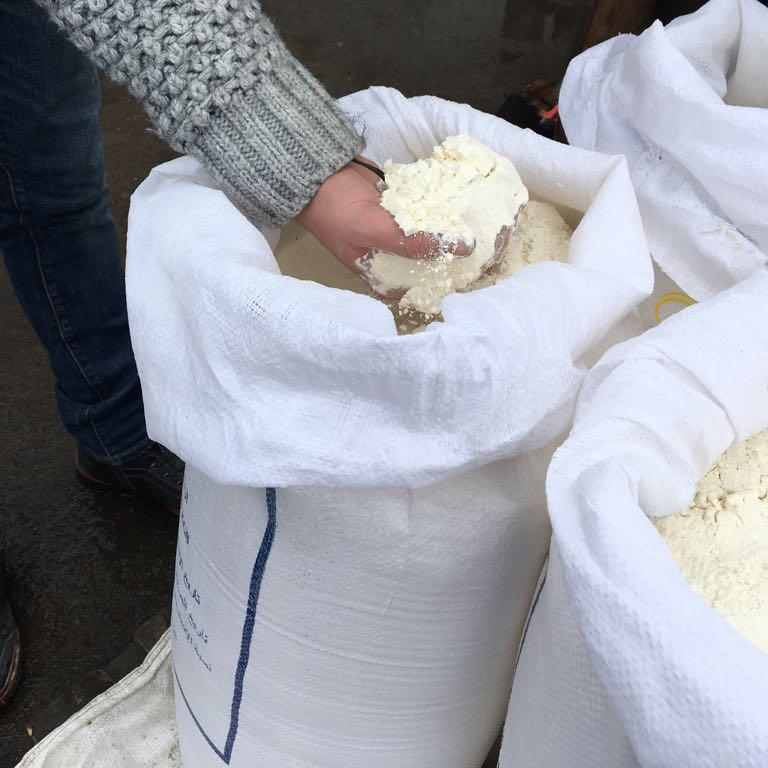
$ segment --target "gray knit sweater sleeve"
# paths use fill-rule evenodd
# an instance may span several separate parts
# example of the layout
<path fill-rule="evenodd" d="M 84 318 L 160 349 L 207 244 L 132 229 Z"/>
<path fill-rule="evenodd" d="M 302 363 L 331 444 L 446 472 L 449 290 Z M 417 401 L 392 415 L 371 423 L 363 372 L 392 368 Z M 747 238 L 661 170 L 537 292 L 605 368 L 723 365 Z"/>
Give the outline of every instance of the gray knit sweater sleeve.
<path fill-rule="evenodd" d="M 176 149 L 198 158 L 221 183 L 232 200 L 254 221 L 279 225 L 297 214 L 308 203 L 322 181 L 345 164 L 362 149 L 362 139 L 325 90 L 302 65 L 291 56 L 256 0 L 38 0 L 75 44 L 115 80 L 127 86 L 143 104 L 160 135 Z"/>

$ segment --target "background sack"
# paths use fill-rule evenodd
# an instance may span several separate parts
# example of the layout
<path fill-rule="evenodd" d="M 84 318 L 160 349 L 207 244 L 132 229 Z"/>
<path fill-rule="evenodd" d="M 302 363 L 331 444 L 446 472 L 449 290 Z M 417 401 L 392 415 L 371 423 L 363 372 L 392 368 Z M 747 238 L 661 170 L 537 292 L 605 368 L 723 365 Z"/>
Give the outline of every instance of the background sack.
<path fill-rule="evenodd" d="M 640 338 L 613 349 L 590 374 L 581 395 L 573 432 L 554 458 L 547 477 L 547 497 L 554 532 L 549 564 L 540 592 L 535 597 L 514 680 L 500 762 L 502 768 L 561 765 L 583 768 L 650 766 L 755 768 L 768 764 L 768 658 L 711 609 L 691 590 L 648 517 L 667 516 L 688 506 L 699 478 L 727 447 L 768 427 L 768 275 L 760 273 L 708 302 L 682 312 Z"/>
<path fill-rule="evenodd" d="M 556 144 L 471 109 L 429 97 L 409 99 L 390 89 L 371 89 L 341 101 L 365 131 L 368 157 L 409 161 L 425 155 L 446 136 L 465 131 L 511 158 L 534 196 L 551 200 L 580 223 L 570 243 L 569 262 L 535 265 L 499 285 L 444 300 L 443 321 L 414 336 L 398 336 L 390 310 L 374 298 L 281 276 L 269 245 L 275 238 L 250 226 L 194 161 L 184 158 L 157 168 L 133 196 L 129 228 L 127 284 L 132 337 L 144 393 L 149 433 L 187 461 L 172 621 L 179 735 L 186 768 L 214 766 L 416 768 L 465 768 L 482 762 L 504 717 L 516 645 L 550 536 L 542 491 L 552 442 L 568 426 L 583 374 L 583 360 L 651 289 L 652 270 L 625 161 Z"/>
<path fill-rule="evenodd" d="M 665 27 L 658 21 L 639 36 L 618 36 L 581 54 L 570 63 L 560 94 L 560 113 L 571 145 L 627 156 L 653 258 L 674 281 L 696 300 L 706 299 L 767 265 L 768 246 L 768 9 L 755 0 L 712 0 L 696 13 L 679 18 Z"/>

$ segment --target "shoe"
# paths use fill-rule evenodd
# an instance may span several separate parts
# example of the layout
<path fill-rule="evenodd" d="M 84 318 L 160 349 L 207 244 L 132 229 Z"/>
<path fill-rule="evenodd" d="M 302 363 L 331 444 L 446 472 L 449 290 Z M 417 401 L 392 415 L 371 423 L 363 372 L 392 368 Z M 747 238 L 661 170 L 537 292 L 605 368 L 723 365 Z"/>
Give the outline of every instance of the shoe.
<path fill-rule="evenodd" d="M 20 675 L 21 646 L 19 632 L 11 612 L 9 603 L 0 584 L 0 709 L 4 706 L 11 698 L 17 687 Z"/>
<path fill-rule="evenodd" d="M 75 464 L 78 479 L 87 486 L 134 496 L 158 505 L 179 515 L 184 467 L 184 463 L 169 450 L 152 441 L 147 448 L 138 456 L 130 461 L 120 465 L 110 465 L 96 460 L 79 446 L 76 451 Z"/>

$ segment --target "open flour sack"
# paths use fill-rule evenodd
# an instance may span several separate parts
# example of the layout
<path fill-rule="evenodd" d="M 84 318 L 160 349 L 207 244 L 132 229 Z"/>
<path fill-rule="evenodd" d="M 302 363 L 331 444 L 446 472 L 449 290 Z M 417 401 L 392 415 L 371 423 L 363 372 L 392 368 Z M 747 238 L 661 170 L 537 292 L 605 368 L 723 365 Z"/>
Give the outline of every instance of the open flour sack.
<path fill-rule="evenodd" d="M 413 336 L 398 336 L 392 312 L 375 298 L 281 275 L 266 237 L 247 222 L 194 161 L 184 158 L 157 168 L 132 197 L 127 280 L 132 336 L 143 387 L 149 432 L 188 461 L 179 539 L 172 630 L 179 738 L 186 768 L 233 766 L 271 768 L 468 768 L 480 766 L 505 716 L 516 646 L 550 537 L 542 486 L 553 442 L 568 426 L 584 371 L 580 361 L 651 288 L 650 260 L 624 160 L 562 146 L 460 105 L 429 97 L 409 99 L 390 89 L 371 89 L 341 102 L 365 128 L 368 157 L 404 161 L 424 155 L 446 136 L 466 132 L 512 159 L 533 194 L 581 217 L 569 245 L 569 263 L 537 263 L 498 285 L 444 299 L 441 321 Z"/>
<path fill-rule="evenodd" d="M 590 373 L 581 394 L 573 432 L 555 455 L 547 477 L 547 497 L 554 532 L 549 563 L 534 601 L 517 664 L 499 766 L 503 768 L 536 768 L 562 765 L 571 768 L 620 768 L 662 766 L 681 768 L 760 768 L 768 764 L 768 657 L 693 592 L 652 521 L 685 510 L 707 468 L 729 447 L 768 428 L 768 276 L 760 273 L 710 300 L 675 316 L 641 337 L 612 349 Z"/>
<path fill-rule="evenodd" d="M 768 256 L 768 9 L 755 0 L 712 0 L 695 13 L 678 19 L 665 27 L 657 22 L 638 36 L 620 35 L 581 54 L 570 63 L 560 94 L 560 112 L 570 143 L 577 146 L 627 157 L 653 258 L 674 281 L 695 300 L 704 300 L 766 266 Z"/>

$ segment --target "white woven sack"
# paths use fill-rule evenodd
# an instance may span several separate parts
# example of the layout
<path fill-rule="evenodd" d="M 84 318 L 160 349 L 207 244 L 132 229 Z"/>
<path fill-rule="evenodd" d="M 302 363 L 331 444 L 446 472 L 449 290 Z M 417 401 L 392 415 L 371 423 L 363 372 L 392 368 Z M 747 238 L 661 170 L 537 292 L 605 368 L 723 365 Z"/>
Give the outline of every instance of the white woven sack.
<path fill-rule="evenodd" d="M 760 273 L 709 301 L 682 312 L 641 337 L 611 350 L 589 375 L 580 399 L 573 432 L 554 458 L 547 477 L 547 496 L 554 537 L 546 577 L 534 601 L 515 674 L 500 761 L 501 768 L 519 768 L 567 765 L 571 768 L 621 768 L 673 766 L 677 768 L 757 768 L 768 765 L 768 657 L 745 639 L 691 590 L 649 519 L 676 513 L 689 504 L 698 480 L 725 448 L 768 427 L 768 275 Z"/>
<path fill-rule="evenodd" d="M 169 633 L 167 631 L 150 651 L 142 664 L 117 683 L 98 696 L 32 748 L 18 764 L 16 768 L 182 768 L 173 712 L 173 682 L 171 670 Z"/>
<path fill-rule="evenodd" d="M 560 111 L 570 144 L 609 153 L 626 155 L 653 257 L 665 272 L 696 300 L 706 299 L 767 265 L 768 252 L 768 9 L 755 0 L 712 0 L 695 13 L 678 19 L 665 27 L 658 21 L 639 36 L 620 35 L 581 54 L 570 63 L 560 94 Z"/>
<path fill-rule="evenodd" d="M 533 193 L 583 216 L 570 244 L 569 263 L 536 265 L 499 285 L 444 300 L 443 319 L 421 334 L 399 338 L 390 311 L 374 298 L 281 276 L 266 238 L 245 220 L 194 162 L 184 158 L 156 169 L 134 196 L 131 208 L 127 283 L 132 334 L 151 435 L 188 460 L 172 621 L 179 735 L 186 768 L 259 765 L 265 768 L 466 768 L 480 765 L 504 717 L 516 645 L 549 539 L 542 485 L 553 441 L 566 428 L 583 375 L 581 360 L 651 288 L 652 270 L 625 162 L 553 143 L 479 112 L 430 97 L 408 99 L 390 89 L 370 89 L 341 102 L 365 130 L 368 157 L 412 161 L 448 135 L 465 131 L 510 157 Z"/>

